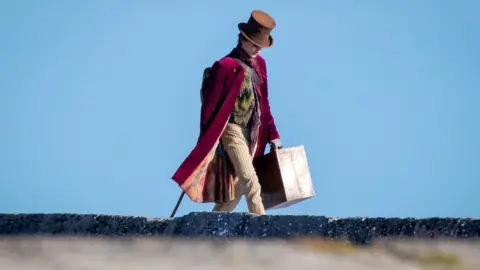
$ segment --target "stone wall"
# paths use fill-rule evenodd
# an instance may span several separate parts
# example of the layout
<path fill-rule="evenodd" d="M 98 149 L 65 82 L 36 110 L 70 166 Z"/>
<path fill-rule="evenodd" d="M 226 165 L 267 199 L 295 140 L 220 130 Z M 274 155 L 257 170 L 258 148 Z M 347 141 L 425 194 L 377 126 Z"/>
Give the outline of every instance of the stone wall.
<path fill-rule="evenodd" d="M 257 217 L 242 213 L 190 213 L 185 216 L 170 219 L 124 216 L 102 215 L 52 214 L 0 214 L 0 235 L 65 235 L 88 236 L 160 236 L 215 239 L 222 238 L 267 239 L 286 239 L 294 237 L 319 237 L 323 238 L 347 240 L 352 243 L 363 244 L 369 243 L 376 239 L 393 238 L 453 238 L 457 239 L 470 238 L 480 238 L 480 219 L 440 218 L 419 219 L 407 218 L 349 218 L 337 219 L 319 216 L 293 216 L 285 215 L 281 216 L 269 215 Z"/>

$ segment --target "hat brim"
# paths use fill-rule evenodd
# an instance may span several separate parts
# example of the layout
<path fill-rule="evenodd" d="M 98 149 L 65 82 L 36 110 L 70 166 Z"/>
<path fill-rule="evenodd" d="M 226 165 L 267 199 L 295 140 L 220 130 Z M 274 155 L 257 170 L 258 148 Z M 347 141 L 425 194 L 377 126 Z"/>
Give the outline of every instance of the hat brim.
<path fill-rule="evenodd" d="M 238 26 L 238 28 L 241 34 L 248 40 L 258 46 L 262 48 L 269 48 L 273 46 L 274 42 L 273 36 L 269 35 L 269 42 L 267 43 L 261 43 L 252 39 L 252 38 L 248 36 L 246 29 L 247 23 L 239 23 Z"/>

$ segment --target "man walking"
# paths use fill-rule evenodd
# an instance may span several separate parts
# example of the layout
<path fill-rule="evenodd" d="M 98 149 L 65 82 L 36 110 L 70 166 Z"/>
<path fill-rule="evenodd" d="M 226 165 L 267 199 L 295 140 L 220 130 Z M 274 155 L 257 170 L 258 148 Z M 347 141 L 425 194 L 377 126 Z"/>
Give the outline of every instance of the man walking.
<path fill-rule="evenodd" d="M 235 208 L 243 195 L 245 195 L 249 213 L 263 215 L 265 211 L 260 194 L 261 190 L 258 178 L 253 165 L 253 159 L 260 156 L 264 153 L 267 143 L 273 150 L 281 148 L 280 139 L 270 108 L 268 97 L 268 87 L 266 62 L 259 54 L 262 49 L 271 47 L 274 42 L 273 38 L 270 34 L 276 24 L 272 17 L 263 11 L 254 10 L 247 22 L 238 23 L 239 34 L 237 46 L 227 55 L 215 62 L 207 74 L 202 87 L 202 100 L 200 134 L 197 144 L 188 157 L 182 164 L 172 178 L 194 202 L 216 202 L 213 211 L 223 211 L 230 212 Z"/>

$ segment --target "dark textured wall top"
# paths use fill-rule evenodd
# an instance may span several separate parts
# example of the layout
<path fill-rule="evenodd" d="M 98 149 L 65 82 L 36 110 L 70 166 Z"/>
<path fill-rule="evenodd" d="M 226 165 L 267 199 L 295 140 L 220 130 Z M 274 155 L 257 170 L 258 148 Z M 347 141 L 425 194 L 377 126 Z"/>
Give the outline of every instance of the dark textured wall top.
<path fill-rule="evenodd" d="M 167 236 L 221 238 L 241 237 L 246 238 L 273 238 L 308 237 L 316 236 L 348 240 L 354 243 L 368 243 L 378 238 L 392 237 L 399 238 L 411 237 L 420 238 L 436 238 L 440 237 L 457 238 L 480 238 L 480 219 L 439 218 L 420 219 L 406 218 L 349 218 L 337 219 L 318 216 L 279 216 L 269 215 L 257 217 L 242 213 L 192 213 L 186 216 L 170 219 L 123 216 L 63 214 L 0 214 L 0 235 L 33 235 L 43 234 L 74 235 L 83 236 L 87 235 L 116 236 Z"/>

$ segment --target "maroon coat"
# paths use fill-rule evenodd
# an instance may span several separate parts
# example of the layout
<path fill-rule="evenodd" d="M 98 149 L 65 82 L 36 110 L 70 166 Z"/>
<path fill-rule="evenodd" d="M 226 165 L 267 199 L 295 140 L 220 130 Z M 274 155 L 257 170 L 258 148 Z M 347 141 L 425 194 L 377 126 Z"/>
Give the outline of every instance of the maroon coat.
<path fill-rule="evenodd" d="M 232 112 L 235 101 L 240 92 L 241 85 L 244 78 L 244 68 L 232 58 L 226 56 L 215 62 L 212 68 L 211 77 L 206 85 L 205 98 L 202 104 L 201 113 L 200 134 L 196 145 L 174 174 L 172 178 L 194 202 L 221 202 L 233 199 L 233 185 L 234 173 L 228 159 L 217 153 L 216 149 L 220 138 Z M 265 60 L 259 54 L 256 58 L 257 66 L 256 70 L 261 80 L 261 84 L 256 87 L 261 109 L 261 121 L 257 149 L 253 157 L 257 157 L 263 154 L 268 143 L 280 137 L 275 125 L 274 119 L 271 113 L 268 96 L 268 86 L 266 64 Z"/>

